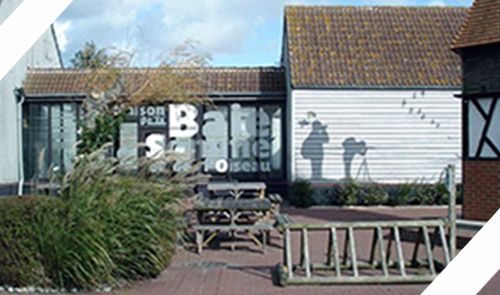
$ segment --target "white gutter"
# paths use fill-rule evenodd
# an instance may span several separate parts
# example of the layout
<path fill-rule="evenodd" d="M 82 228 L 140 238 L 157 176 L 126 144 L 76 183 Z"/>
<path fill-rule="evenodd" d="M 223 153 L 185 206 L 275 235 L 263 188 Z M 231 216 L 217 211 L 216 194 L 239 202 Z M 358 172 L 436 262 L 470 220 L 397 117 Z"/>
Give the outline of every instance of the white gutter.
<path fill-rule="evenodd" d="M 23 93 L 22 89 L 16 88 L 14 91 L 17 101 L 18 99 L 17 106 L 17 129 L 18 158 L 18 175 L 19 179 L 18 188 L 18 194 L 19 196 L 23 195 L 24 178 L 23 159 L 23 155 L 22 132 L 22 104 L 24 103 L 25 97 Z"/>

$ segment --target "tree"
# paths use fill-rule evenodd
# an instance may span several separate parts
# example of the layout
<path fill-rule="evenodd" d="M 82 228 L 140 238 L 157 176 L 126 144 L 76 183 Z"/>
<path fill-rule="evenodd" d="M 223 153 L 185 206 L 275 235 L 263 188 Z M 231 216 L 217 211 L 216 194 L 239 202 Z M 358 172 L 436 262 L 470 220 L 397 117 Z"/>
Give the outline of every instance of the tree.
<path fill-rule="evenodd" d="M 89 41 L 85 43 L 84 48 L 75 53 L 74 57 L 70 61 L 74 68 L 83 69 L 96 69 L 108 66 L 112 61 L 111 57 L 104 48 L 98 49 L 96 45 L 93 41 Z"/>
<path fill-rule="evenodd" d="M 124 112 L 112 112 L 108 111 L 114 106 L 103 106 L 96 108 L 95 104 L 99 103 L 91 98 L 104 94 L 96 94 L 95 90 L 104 86 L 99 83 L 104 82 L 108 81 L 100 81 L 90 78 L 86 83 L 94 83 L 89 89 L 88 97 L 84 102 L 84 117 L 79 134 L 78 154 L 87 154 L 97 150 L 107 143 L 112 143 L 115 152 L 118 146 L 119 129 L 124 117 Z M 71 62 L 74 68 L 85 70 L 94 71 L 105 73 L 109 72 L 113 68 L 125 65 L 124 62 L 129 60 L 122 55 L 115 53 L 110 53 L 106 48 L 97 48 L 96 44 L 92 40 L 85 43 L 84 48 L 76 52 Z M 95 74 L 90 74 L 89 77 L 95 76 Z M 102 101 L 100 103 L 107 104 Z M 112 79 L 115 77 L 108 77 Z"/>
<path fill-rule="evenodd" d="M 104 49 L 96 49 L 94 42 L 87 42 L 86 47 L 75 54 L 75 59 L 71 61 L 77 67 L 85 69 L 83 82 L 86 88 L 87 96 L 83 105 L 84 114 L 79 137 L 78 153 L 88 154 L 100 148 L 107 143 L 113 143 L 115 156 L 118 145 L 119 128 L 130 108 L 145 105 L 162 105 L 168 102 L 179 103 L 208 103 L 208 98 L 202 95 L 206 80 L 202 77 L 204 73 L 201 69 L 207 66 L 211 55 L 201 53 L 196 50 L 195 43 L 191 41 L 186 41 L 171 51 L 168 55 L 168 60 L 160 62 L 158 67 L 150 68 L 133 68 L 129 67 L 132 61 L 133 54 L 124 51 L 110 52 Z"/>

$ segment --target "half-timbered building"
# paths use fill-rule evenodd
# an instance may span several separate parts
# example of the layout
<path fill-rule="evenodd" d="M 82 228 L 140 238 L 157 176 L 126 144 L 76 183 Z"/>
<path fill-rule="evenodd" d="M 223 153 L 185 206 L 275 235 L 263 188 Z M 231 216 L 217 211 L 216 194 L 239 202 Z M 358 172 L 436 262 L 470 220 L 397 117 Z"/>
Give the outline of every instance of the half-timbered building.
<path fill-rule="evenodd" d="M 464 217 L 468 219 L 475 219 L 488 220 L 500 207 L 500 56 L 500 0 L 475 0 L 468 17 L 453 44 L 453 49 L 462 57 L 463 77 L 463 84 L 461 97 L 463 106 L 463 157 Z"/>

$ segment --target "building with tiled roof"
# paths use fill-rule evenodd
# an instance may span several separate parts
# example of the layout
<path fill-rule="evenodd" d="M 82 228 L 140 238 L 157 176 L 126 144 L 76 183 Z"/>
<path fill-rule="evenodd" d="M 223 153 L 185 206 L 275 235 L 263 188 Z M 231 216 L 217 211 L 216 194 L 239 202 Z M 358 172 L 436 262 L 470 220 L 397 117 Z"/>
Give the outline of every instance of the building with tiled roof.
<path fill-rule="evenodd" d="M 468 219 L 488 220 L 500 207 L 500 61 L 500 0 L 476 0 L 470 10 L 468 16 L 461 29 L 456 35 L 452 48 L 462 60 L 463 76 L 462 84 L 463 136 L 463 155 L 464 217 Z"/>
<path fill-rule="evenodd" d="M 292 6 L 285 8 L 285 24 L 283 62 L 288 74 L 288 139 L 290 165 L 289 172 L 293 179 L 303 178 L 324 184 L 352 179 L 360 181 L 391 183 L 436 181 L 447 164 L 456 164 L 460 170 L 461 149 L 460 116 L 460 103 L 454 97 L 461 87 L 461 70 L 460 59 L 449 50 L 453 38 L 465 19 L 467 9 L 456 7 L 385 7 Z"/>
<path fill-rule="evenodd" d="M 173 104 L 175 97 L 152 97 L 141 102 L 122 125 L 119 154 L 137 154 L 137 141 L 156 145 L 158 136 L 165 138 L 165 130 L 169 127 L 168 135 L 177 134 L 176 139 L 170 138 L 169 145 L 205 158 L 205 172 L 215 172 L 218 167 L 218 160 L 227 159 L 230 149 L 233 160 L 233 172 L 241 174 L 250 173 L 256 179 L 283 180 L 282 153 L 271 155 L 269 150 L 273 145 L 275 150 L 280 150 L 282 139 L 282 109 L 286 99 L 286 82 L 284 68 L 276 67 L 204 67 L 202 68 L 122 68 L 116 72 L 93 70 L 69 69 L 35 69 L 29 70 L 23 86 L 23 94 L 27 103 L 25 124 L 27 141 L 37 137 L 36 130 L 40 124 L 40 112 L 45 116 L 43 120 L 48 129 L 63 129 L 54 127 L 54 122 L 64 124 L 66 129 L 70 128 L 76 132 L 75 120 L 65 121 L 66 117 L 78 117 L 81 101 L 94 92 L 96 80 L 101 80 L 100 75 L 117 75 L 123 85 L 120 95 L 125 98 L 146 84 L 168 83 L 171 78 L 176 85 L 169 85 L 170 90 L 180 88 L 171 93 L 193 96 L 207 97 L 217 105 L 195 107 Z M 263 173 L 259 173 L 254 163 L 246 160 L 250 157 L 256 158 L 258 154 L 253 145 L 257 137 L 270 139 L 266 143 L 262 143 L 271 160 L 260 165 L 265 165 Z M 59 145 L 60 152 L 49 154 L 47 163 L 54 163 L 67 168 L 73 154 L 62 152 L 75 142 L 72 138 Z M 204 132 L 205 143 L 193 145 L 190 141 L 180 140 L 183 130 L 189 134 L 191 126 L 193 130 Z M 38 153 L 34 150 L 28 157 L 27 162 L 31 163 L 25 174 L 32 176 L 38 174 L 35 165 Z M 203 117 L 203 123 L 185 124 L 184 120 L 191 117 Z M 60 142 L 60 136 L 51 134 L 47 140 Z M 240 140 L 229 148 L 229 137 Z M 245 121 L 245 130 L 236 129 Z M 60 160 L 53 158 L 53 154 L 62 155 Z M 48 118 L 61 118 L 55 121 Z"/>
<path fill-rule="evenodd" d="M 209 96 L 215 103 L 208 105 L 174 104 L 167 96 L 134 108 L 121 128 L 119 155 L 138 155 L 136 142 L 144 142 L 153 150 L 172 148 L 204 163 L 203 171 L 218 179 L 257 180 L 266 182 L 272 187 L 286 187 L 294 180 L 307 179 L 317 186 L 326 186 L 352 180 L 390 184 L 437 181 L 445 167 L 450 164 L 461 165 L 460 102 L 453 96 L 461 91 L 460 58 L 449 50 L 453 38 L 463 23 L 467 12 L 466 8 L 423 7 L 325 7 L 290 6 L 285 9 L 281 67 L 172 69 L 171 74 L 196 78 L 196 85 L 175 85 L 195 95 Z M 26 175 L 32 176 L 40 173 L 34 166 L 39 147 L 49 143 L 57 150 L 47 154 L 47 165 L 63 167 L 70 165 L 72 153 L 68 151 L 76 139 L 76 127 L 81 114 L 80 103 L 91 92 L 86 82 L 89 72 L 75 69 L 35 69 L 29 71 L 24 84 L 24 138 L 30 157 L 25 159 Z M 130 68 L 120 70 L 124 79 L 139 82 L 163 70 Z M 40 137 L 40 130 L 53 130 L 49 137 Z"/>
<path fill-rule="evenodd" d="M 149 77 L 169 71 L 171 75 L 188 76 L 195 77 L 198 81 L 197 85 L 185 85 L 188 91 L 210 96 L 227 95 L 234 93 L 253 95 L 285 95 L 285 69 L 277 67 L 209 67 L 207 68 L 190 68 L 169 70 L 156 68 L 125 68 L 120 70 L 120 74 L 139 85 Z M 84 96 L 88 94 L 92 85 L 89 86 L 90 76 L 95 75 L 95 71 L 76 69 L 30 69 L 27 73 L 27 77 L 23 86 L 26 96 L 43 97 L 54 93 L 67 95 Z"/>
<path fill-rule="evenodd" d="M 22 114 L 19 101 L 15 94 L 15 88 L 21 87 L 27 71 L 28 67 L 61 67 L 62 63 L 56 37 L 52 27 L 49 27 L 8 73 L 0 81 L 0 191 L 0 195 L 5 194 L 16 194 L 22 187 L 23 181 L 22 136 L 19 124 Z M 9 16 L 22 2 L 22 0 L 4 0 L 0 2 L 0 24 L 2 24 Z"/>
<path fill-rule="evenodd" d="M 448 50 L 453 37 L 461 25 L 466 14 L 466 9 L 451 7 L 316 7 L 289 6 L 285 11 L 286 42 L 288 59 L 290 63 L 291 84 L 295 87 L 440 87 L 460 87 L 460 59 Z"/>
<path fill-rule="evenodd" d="M 493 44 L 500 43 L 500 9 L 499 11 L 500 1 L 496 0 L 483 0 L 481 1 L 475 1 L 470 9 L 468 16 L 461 29 L 456 36 L 452 46 L 453 49 L 458 49 Z"/>

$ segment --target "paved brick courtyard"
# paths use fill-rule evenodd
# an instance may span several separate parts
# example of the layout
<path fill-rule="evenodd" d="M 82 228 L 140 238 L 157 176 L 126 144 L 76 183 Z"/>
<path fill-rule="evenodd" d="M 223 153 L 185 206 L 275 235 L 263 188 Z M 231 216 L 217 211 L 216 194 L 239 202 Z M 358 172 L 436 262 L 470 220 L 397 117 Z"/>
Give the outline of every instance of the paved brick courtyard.
<path fill-rule="evenodd" d="M 129 289 L 116 290 L 112 293 L 122 295 L 142 294 L 163 295 L 212 295 L 285 294 L 289 295 L 302 294 L 318 295 L 325 294 L 359 295 L 398 294 L 420 294 L 425 288 L 426 284 L 400 285 L 348 285 L 326 286 L 296 286 L 283 288 L 275 285 L 274 267 L 280 260 L 282 256 L 281 246 L 282 240 L 277 232 L 273 232 L 271 238 L 271 245 L 267 247 L 267 252 L 264 256 L 256 246 L 247 240 L 243 239 L 237 241 L 237 247 L 235 251 L 230 251 L 228 243 L 223 241 L 219 244 L 215 241 L 212 249 L 205 250 L 202 255 L 198 255 L 188 250 L 179 250 L 169 268 L 156 279 L 138 283 Z M 373 220 L 396 219 L 415 219 L 444 217 L 447 211 L 446 207 L 428 208 L 354 208 L 350 209 L 328 208 L 313 208 L 306 210 L 302 210 L 286 208 L 282 210 L 290 215 L 295 222 L 303 222 L 318 223 L 332 221 Z M 310 243 L 312 250 L 315 254 L 311 258 L 315 263 L 324 259 L 326 238 L 320 234 L 311 234 Z M 366 258 L 367 250 L 371 242 L 371 235 L 356 235 L 356 248 L 361 258 Z M 500 294 L 500 273 L 497 274 L 479 294 L 485 295 Z M 411 255 L 412 243 L 404 242 L 403 249 L 407 257 Z M 298 237 L 295 237 L 292 246 L 298 250 Z M 461 237 L 466 237 L 467 233 L 460 232 Z M 298 259 L 298 253 L 294 252 L 294 259 Z M 459 243 L 464 243 L 467 239 L 460 239 Z M 339 236 L 340 243 L 343 237 Z"/>
<path fill-rule="evenodd" d="M 228 243 L 221 242 L 218 246 L 216 241 L 213 249 L 206 249 L 201 256 L 190 251 L 182 250 L 178 252 L 172 264 L 161 276 L 156 279 L 138 284 L 131 289 L 119 290 L 116 294 L 166 294 L 193 295 L 197 294 L 210 295 L 237 294 L 241 295 L 250 294 L 344 294 L 420 294 L 425 288 L 426 284 L 406 285 L 361 285 L 289 287 L 284 288 L 277 286 L 274 282 L 274 268 L 281 258 L 281 245 L 282 241 L 278 233 L 274 232 L 271 238 L 271 243 L 265 255 L 261 254 L 256 246 L 245 240 L 237 241 L 237 247 L 235 251 L 230 251 Z M 316 223 L 341 220 L 361 220 L 406 219 L 443 217 L 446 213 L 446 208 L 422 208 L 414 209 L 402 208 L 373 208 L 369 209 L 361 208 L 346 209 L 330 208 L 315 208 L 306 210 L 284 209 L 293 218 L 294 222 L 312 222 Z M 312 257 L 312 261 L 321 259 L 324 255 L 325 238 L 319 235 L 310 237 L 311 247 L 317 255 Z M 500 278 L 500 273 L 482 290 L 481 294 L 499 294 Z M 372 238 L 368 233 L 365 237 L 361 236 L 356 246 L 360 253 L 364 252 L 362 247 L 369 247 Z M 298 241 L 294 241 L 295 248 L 298 248 Z M 409 248 L 410 244 L 406 243 L 405 249 Z"/>

